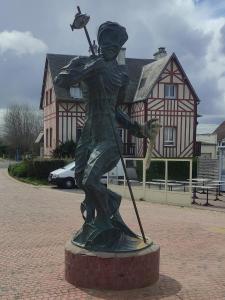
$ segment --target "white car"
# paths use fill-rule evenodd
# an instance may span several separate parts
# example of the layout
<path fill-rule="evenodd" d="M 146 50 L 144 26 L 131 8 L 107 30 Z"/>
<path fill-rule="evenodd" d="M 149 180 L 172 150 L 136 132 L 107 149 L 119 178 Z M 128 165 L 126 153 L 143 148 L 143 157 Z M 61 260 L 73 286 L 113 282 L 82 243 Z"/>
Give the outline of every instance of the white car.
<path fill-rule="evenodd" d="M 60 168 L 51 172 L 48 177 L 48 182 L 51 184 L 58 185 L 56 186 L 61 187 L 69 189 L 76 187 L 77 187 L 76 184 L 74 176 L 76 175 L 74 174 L 75 168 L 75 161 L 74 161 L 61 168 Z M 101 179 L 101 182 L 106 185 L 108 176 L 109 176 L 109 179 L 122 179 L 124 178 L 124 174 L 121 161 L 119 161 L 115 168 L 111 170 L 108 174 L 104 174 Z M 129 168 L 127 169 L 129 177 L 134 179 L 136 179 L 132 177 L 134 172 L 136 178 L 136 170 L 133 168 Z"/>
<path fill-rule="evenodd" d="M 50 173 L 48 177 L 48 182 L 51 184 L 57 185 L 58 187 L 71 188 L 69 189 L 76 187 L 74 175 L 75 166 L 75 162 L 72 162 L 63 167 L 58 169 L 51 172 Z"/>

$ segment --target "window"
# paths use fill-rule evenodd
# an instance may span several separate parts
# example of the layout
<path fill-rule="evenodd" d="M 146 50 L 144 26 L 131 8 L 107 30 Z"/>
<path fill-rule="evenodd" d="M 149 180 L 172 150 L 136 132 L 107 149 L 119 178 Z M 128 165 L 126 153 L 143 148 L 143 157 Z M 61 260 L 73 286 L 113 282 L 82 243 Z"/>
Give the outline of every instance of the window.
<path fill-rule="evenodd" d="M 47 128 L 46 130 L 46 148 L 48 148 L 48 141 L 49 135 L 48 137 L 49 132 Z"/>
<path fill-rule="evenodd" d="M 49 91 L 49 101 L 51 105 L 52 102 L 52 87 Z"/>
<path fill-rule="evenodd" d="M 46 107 L 48 104 L 48 91 L 46 91 Z"/>
<path fill-rule="evenodd" d="M 123 143 L 124 141 L 124 129 L 122 128 L 118 128 L 118 132 L 120 137 L 122 141 Z"/>
<path fill-rule="evenodd" d="M 52 147 L 52 128 L 50 128 L 50 147 Z"/>
<path fill-rule="evenodd" d="M 165 84 L 164 87 L 164 92 L 165 98 L 169 98 L 172 99 L 176 98 L 176 86 L 172 84 Z"/>
<path fill-rule="evenodd" d="M 78 142 L 82 132 L 82 128 L 77 128 L 76 133 L 76 142 Z"/>
<path fill-rule="evenodd" d="M 176 142 L 176 128 L 174 127 L 165 127 L 164 130 L 164 146 L 175 146 Z"/>
<path fill-rule="evenodd" d="M 70 95 L 72 98 L 79 99 L 83 98 L 82 91 L 80 87 L 80 85 L 78 85 L 70 87 Z"/>
<path fill-rule="evenodd" d="M 140 89 L 144 86 L 146 82 L 146 78 L 142 78 L 139 85 L 139 89 Z"/>

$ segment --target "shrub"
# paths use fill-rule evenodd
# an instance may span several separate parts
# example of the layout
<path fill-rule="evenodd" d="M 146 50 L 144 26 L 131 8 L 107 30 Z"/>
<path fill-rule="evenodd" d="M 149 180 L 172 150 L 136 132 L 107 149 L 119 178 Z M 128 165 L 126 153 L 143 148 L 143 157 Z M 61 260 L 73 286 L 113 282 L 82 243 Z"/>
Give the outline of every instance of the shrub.
<path fill-rule="evenodd" d="M 67 162 L 63 160 L 56 160 L 44 159 L 42 160 L 25 160 L 19 163 L 18 164 L 10 165 L 8 169 L 10 175 L 18 177 L 28 177 L 40 179 L 47 179 L 50 172 L 56 169 L 63 167 Z"/>
<path fill-rule="evenodd" d="M 22 162 L 15 164 L 9 166 L 8 170 L 10 175 L 17 177 L 27 177 L 28 173 L 28 165 L 26 163 Z"/>
<path fill-rule="evenodd" d="M 63 160 L 35 160 L 30 162 L 29 167 L 28 176 L 30 177 L 34 177 L 40 179 L 47 179 L 50 172 L 57 169 L 62 167 L 65 165 L 65 161 Z"/>

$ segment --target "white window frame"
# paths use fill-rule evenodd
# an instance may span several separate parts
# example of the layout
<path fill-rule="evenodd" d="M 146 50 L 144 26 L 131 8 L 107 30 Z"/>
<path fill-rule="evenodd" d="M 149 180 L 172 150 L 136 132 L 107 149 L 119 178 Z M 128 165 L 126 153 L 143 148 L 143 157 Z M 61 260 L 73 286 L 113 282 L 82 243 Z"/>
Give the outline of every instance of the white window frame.
<path fill-rule="evenodd" d="M 79 84 L 75 85 L 70 87 L 70 96 L 75 99 L 81 99 L 83 98 L 83 94 Z"/>
<path fill-rule="evenodd" d="M 175 99 L 176 98 L 177 90 L 176 85 L 172 84 L 165 84 L 164 87 L 164 94 L 165 98 L 171 99 Z"/>
<path fill-rule="evenodd" d="M 169 147 L 174 147 L 176 145 L 176 141 L 177 129 L 176 127 L 171 127 L 168 126 L 164 127 L 164 146 Z"/>

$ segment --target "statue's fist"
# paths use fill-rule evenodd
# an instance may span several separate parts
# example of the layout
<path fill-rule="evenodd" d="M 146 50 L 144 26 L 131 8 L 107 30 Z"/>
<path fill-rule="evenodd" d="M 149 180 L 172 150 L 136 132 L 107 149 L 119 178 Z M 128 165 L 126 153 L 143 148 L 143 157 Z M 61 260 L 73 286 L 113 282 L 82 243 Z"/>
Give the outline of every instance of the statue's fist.
<path fill-rule="evenodd" d="M 98 71 L 96 72 L 101 72 L 105 67 L 105 62 L 103 58 L 101 57 L 90 57 L 90 60 L 88 64 L 87 63 L 87 67 L 89 67 L 93 70 Z"/>
<path fill-rule="evenodd" d="M 157 121 L 159 120 L 155 119 L 153 119 L 148 121 L 143 125 L 139 125 L 141 126 L 140 130 L 143 136 L 148 138 L 152 141 L 154 141 L 161 127 L 161 126 Z"/>
<path fill-rule="evenodd" d="M 87 61 L 87 57 L 78 56 L 74 58 L 68 63 L 70 64 L 68 64 L 61 69 L 62 70 L 67 70 L 78 69 L 82 67 L 84 67 L 84 66 Z"/>

